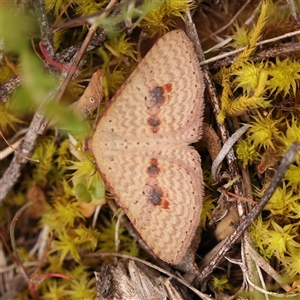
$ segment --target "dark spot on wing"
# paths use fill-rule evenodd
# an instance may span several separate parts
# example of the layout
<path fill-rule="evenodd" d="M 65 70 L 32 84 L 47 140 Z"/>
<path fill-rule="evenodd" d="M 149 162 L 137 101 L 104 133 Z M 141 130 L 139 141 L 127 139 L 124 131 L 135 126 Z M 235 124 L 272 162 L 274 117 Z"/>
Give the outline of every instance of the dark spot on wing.
<path fill-rule="evenodd" d="M 149 191 L 147 199 L 155 206 L 159 205 L 161 203 L 162 197 L 162 191 L 157 187 L 151 187 Z"/>
<path fill-rule="evenodd" d="M 156 87 L 149 92 L 152 104 L 155 105 L 159 105 L 163 102 L 165 97 L 164 96 L 164 92 L 162 88 L 163 87 L 157 86 L 159 87 Z"/>
<path fill-rule="evenodd" d="M 152 118 L 152 117 L 148 119 L 148 124 L 153 127 L 156 127 L 160 125 L 160 123 L 159 119 L 155 118 Z"/>
<path fill-rule="evenodd" d="M 153 177 L 157 176 L 160 170 L 158 166 L 157 159 L 153 158 L 152 157 L 150 164 L 150 165 L 147 170 L 150 176 Z"/>
<path fill-rule="evenodd" d="M 158 174 L 159 168 L 155 165 L 150 165 L 152 166 L 148 167 L 148 173 L 150 173 L 150 175 L 154 175 L 154 176 Z"/>
<path fill-rule="evenodd" d="M 159 130 L 160 120 L 155 116 L 153 116 L 147 119 L 149 120 L 147 121 L 148 123 L 151 127 L 151 129 L 153 133 L 157 133 Z"/>

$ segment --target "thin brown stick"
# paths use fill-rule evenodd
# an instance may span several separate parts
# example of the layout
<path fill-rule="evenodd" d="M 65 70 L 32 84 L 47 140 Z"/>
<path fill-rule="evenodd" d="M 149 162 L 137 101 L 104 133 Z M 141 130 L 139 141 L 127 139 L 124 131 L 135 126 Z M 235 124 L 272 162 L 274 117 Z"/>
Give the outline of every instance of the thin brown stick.
<path fill-rule="evenodd" d="M 202 61 L 200 63 L 201 66 L 206 65 L 211 63 L 222 59 L 239 53 L 243 51 L 247 47 L 243 47 L 238 49 L 219 55 L 214 57 L 213 58 Z M 279 36 L 269 39 L 261 41 L 255 44 L 256 47 L 262 45 L 273 42 L 290 37 L 300 34 L 300 30 L 298 30 L 296 31 L 287 33 L 283 35 Z"/>
<path fill-rule="evenodd" d="M 238 16 L 248 5 L 251 1 L 252 0 L 247 0 L 247 1 L 240 9 L 232 18 L 230 22 L 227 23 L 227 24 L 220 28 L 212 34 L 207 38 L 202 41 L 203 42 L 207 40 L 209 37 L 210 39 L 218 34 L 227 28 L 234 23 L 234 22 Z"/>
<path fill-rule="evenodd" d="M 50 100 L 54 100 L 59 101 L 68 85 L 74 74 L 73 69 L 69 73 L 63 72 L 61 76 L 60 84 L 57 88 L 52 90 L 49 94 L 47 98 L 42 103 L 35 114 L 31 123 L 28 131 L 23 141 L 20 146 L 19 151 L 20 152 L 27 156 L 30 155 L 36 142 L 38 134 L 43 134 L 47 128 L 49 121 L 47 117 L 44 112 L 44 106 L 46 102 Z M 17 181 L 21 174 L 21 169 L 27 161 L 25 159 L 19 156 L 14 156 L 13 160 L 12 160 L 10 165 L 5 172 L 0 180 L 0 205 L 1 205 L 8 192 Z M 80 49 L 75 56 L 72 64 L 70 65 L 76 69 L 91 40 L 98 26 L 92 25 Z M 108 6 L 109 10 L 104 12 L 101 16 L 104 17 L 108 14 L 110 10 L 117 2 L 116 0 L 111 0 Z"/>
<path fill-rule="evenodd" d="M 53 44 L 53 35 L 50 28 L 47 17 L 46 9 L 45 8 L 45 4 L 43 0 L 33 0 L 33 3 L 37 20 L 39 24 L 41 35 L 41 40 L 47 52 L 48 53 L 49 53 L 51 57 L 54 57 L 55 52 Z M 55 70 L 50 70 L 50 72 L 55 73 Z"/>
<path fill-rule="evenodd" d="M 29 283 L 30 279 L 30 276 L 26 269 L 25 269 L 18 252 L 15 239 L 15 235 L 14 231 L 16 223 L 21 215 L 27 208 L 33 204 L 32 202 L 28 202 L 22 206 L 17 212 L 14 216 L 11 223 L 10 228 L 10 235 L 11 243 L 14 255 L 18 263 L 20 270 L 21 273 L 27 282 Z"/>
<path fill-rule="evenodd" d="M 216 268 L 230 248 L 239 240 L 243 233 L 253 222 L 256 219 L 275 191 L 277 187 L 282 180 L 286 171 L 290 165 L 295 161 L 297 153 L 300 151 L 300 143 L 294 142 L 289 149 L 283 156 L 280 164 L 276 173 L 257 206 L 255 206 L 245 219 L 237 228 L 224 242 L 222 246 L 214 256 L 206 267 L 202 271 L 201 273 L 196 279 L 197 282 L 201 282 Z"/>
<path fill-rule="evenodd" d="M 10 78 L 7 82 L 1 85 L 0 86 L 0 102 L 7 102 L 8 98 L 8 95 L 13 92 L 14 89 L 18 87 L 21 83 L 22 81 L 21 77 L 17 76 L 13 76 L 15 77 Z"/>
<path fill-rule="evenodd" d="M 35 114 L 27 132 L 23 140 L 18 149 L 18 152 L 27 157 L 31 155 L 37 139 L 38 133 L 43 125 L 44 121 L 47 118 L 44 114 L 44 106 L 48 99 L 53 100 L 56 94 L 56 89 L 50 92 L 47 98 L 43 100 L 36 113 Z M 0 180 L 0 206 L 9 191 L 19 178 L 21 174 L 21 169 L 26 163 L 28 160 L 19 155 L 15 155 L 11 162 L 9 167 L 6 170 Z M 36 11 L 39 15 L 37 16 L 40 26 L 41 35 L 47 43 L 50 52 L 53 47 L 51 45 L 51 33 L 49 28 L 45 10 L 44 2 L 40 0 L 35 0 L 34 4 Z"/>
<path fill-rule="evenodd" d="M 53 25 L 53 27 L 57 25 L 58 22 L 62 16 L 67 10 L 70 5 L 71 5 L 74 0 L 70 0 L 64 8 L 60 13 L 56 19 Z"/>
<path fill-rule="evenodd" d="M 7 140 L 2 133 L 0 129 L 0 134 L 3 139 L 5 142 L 12 150 L 23 158 L 28 160 L 31 161 L 39 163 L 39 160 L 32 159 L 24 155 L 14 148 Z"/>
<path fill-rule="evenodd" d="M 257 203 L 257 202 L 251 199 L 246 198 L 235 194 L 225 190 L 224 192 L 232 197 L 233 197 L 240 200 L 256 205 Z"/>

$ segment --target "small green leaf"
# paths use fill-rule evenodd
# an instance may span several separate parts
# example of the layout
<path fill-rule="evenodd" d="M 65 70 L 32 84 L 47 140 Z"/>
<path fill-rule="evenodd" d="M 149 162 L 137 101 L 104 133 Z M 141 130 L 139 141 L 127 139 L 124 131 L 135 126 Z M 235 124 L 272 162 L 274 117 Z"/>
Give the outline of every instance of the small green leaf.
<path fill-rule="evenodd" d="M 105 195 L 105 187 L 103 181 L 99 176 L 97 173 L 94 177 L 95 179 L 91 181 L 91 183 L 88 190 L 92 195 L 94 198 L 98 199 L 102 199 Z"/>
<path fill-rule="evenodd" d="M 92 201 L 92 197 L 90 193 L 88 191 L 86 185 L 85 185 L 82 183 L 78 183 L 75 188 L 76 195 L 80 200 L 84 202 L 89 203 Z"/>

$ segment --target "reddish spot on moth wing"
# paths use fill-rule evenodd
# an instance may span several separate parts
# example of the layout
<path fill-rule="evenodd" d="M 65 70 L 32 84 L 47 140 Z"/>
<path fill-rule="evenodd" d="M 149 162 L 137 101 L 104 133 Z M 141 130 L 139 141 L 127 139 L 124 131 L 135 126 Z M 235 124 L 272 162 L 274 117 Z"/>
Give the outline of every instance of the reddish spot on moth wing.
<path fill-rule="evenodd" d="M 198 64 L 197 58 L 193 45 L 186 35 L 182 30 L 176 30 L 168 33 L 158 40 L 130 76 L 116 93 L 99 120 L 96 130 L 92 138 L 92 151 L 95 157 L 98 169 L 109 190 L 151 250 L 161 259 L 172 264 L 179 264 L 191 242 L 199 223 L 202 207 L 202 188 L 203 190 L 201 163 L 199 153 L 188 145 L 200 139 L 202 132 L 202 117 L 204 106 L 203 94 L 204 90 L 203 76 Z"/>

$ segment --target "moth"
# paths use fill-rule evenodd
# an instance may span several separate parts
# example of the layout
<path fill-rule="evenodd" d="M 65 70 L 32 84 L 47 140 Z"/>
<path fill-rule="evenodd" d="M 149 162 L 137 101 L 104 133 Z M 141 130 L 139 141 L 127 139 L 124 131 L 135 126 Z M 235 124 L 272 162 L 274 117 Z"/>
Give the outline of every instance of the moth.
<path fill-rule="evenodd" d="M 188 145 L 200 140 L 202 132 L 202 118 L 204 106 L 204 87 L 203 76 L 199 66 L 193 44 L 182 30 L 175 30 L 166 34 L 157 41 L 125 82 L 113 97 L 98 122 L 90 143 L 90 148 L 94 155 L 97 167 L 109 191 L 124 211 L 134 226 L 153 253 L 166 262 L 177 265 L 182 259 L 194 236 L 196 229 L 199 224 L 202 207 L 202 174 L 200 157 L 196 150 Z"/>

